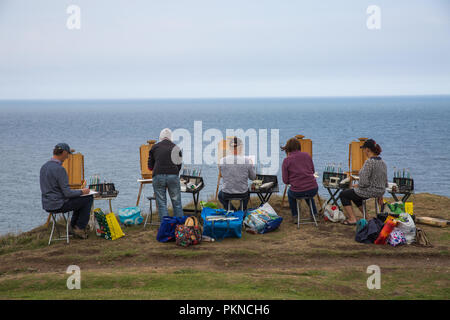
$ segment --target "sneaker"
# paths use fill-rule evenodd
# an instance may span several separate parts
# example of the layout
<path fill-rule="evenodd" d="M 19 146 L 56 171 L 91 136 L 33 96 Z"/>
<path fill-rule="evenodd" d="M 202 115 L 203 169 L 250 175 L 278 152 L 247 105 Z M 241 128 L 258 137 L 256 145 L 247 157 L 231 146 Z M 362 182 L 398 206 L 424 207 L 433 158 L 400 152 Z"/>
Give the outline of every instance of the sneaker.
<path fill-rule="evenodd" d="M 76 226 L 72 228 L 72 231 L 73 235 L 81 239 L 87 239 L 87 235 L 85 231 L 86 230 L 81 229 Z"/>

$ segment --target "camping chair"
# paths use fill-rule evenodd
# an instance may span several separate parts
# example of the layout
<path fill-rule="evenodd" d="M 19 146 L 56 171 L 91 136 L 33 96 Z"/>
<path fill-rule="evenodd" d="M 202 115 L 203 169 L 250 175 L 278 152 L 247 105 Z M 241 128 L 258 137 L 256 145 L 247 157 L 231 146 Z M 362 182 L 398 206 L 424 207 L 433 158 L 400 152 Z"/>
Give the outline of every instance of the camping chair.
<path fill-rule="evenodd" d="M 69 237 L 70 237 L 69 233 L 70 217 L 70 213 L 74 214 L 73 213 L 73 211 L 57 212 L 46 211 L 51 215 L 52 221 L 52 226 L 51 233 L 49 239 L 48 245 L 50 245 L 52 241 L 55 241 L 66 240 L 66 243 L 69 244 Z M 66 227 L 66 229 L 65 236 L 61 236 L 61 233 L 56 220 L 58 214 L 61 214 L 65 221 Z M 58 234 L 58 238 L 54 239 L 53 240 L 53 236 L 55 228 L 56 228 Z M 66 216 L 67 213 L 67 218 Z"/>
<path fill-rule="evenodd" d="M 312 201 L 314 201 L 313 197 L 298 197 L 300 198 L 296 198 L 297 210 L 297 226 L 298 230 L 300 228 L 300 224 L 310 224 L 314 223 L 318 228 L 318 226 L 315 214 L 314 214 L 312 205 Z M 300 216 L 301 212 L 300 208 L 300 204 L 301 200 L 305 200 L 307 202 L 309 209 L 311 217 L 311 219 L 301 219 Z M 301 222 L 301 221 L 305 221 L 306 222 Z"/>

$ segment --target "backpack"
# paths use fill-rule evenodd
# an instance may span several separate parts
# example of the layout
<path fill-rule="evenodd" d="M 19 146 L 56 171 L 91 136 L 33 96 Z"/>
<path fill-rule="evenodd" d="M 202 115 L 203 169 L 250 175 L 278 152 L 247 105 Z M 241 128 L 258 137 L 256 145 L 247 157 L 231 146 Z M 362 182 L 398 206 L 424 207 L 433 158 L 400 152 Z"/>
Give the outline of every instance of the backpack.
<path fill-rule="evenodd" d="M 195 216 L 191 216 L 186 219 L 184 226 L 181 224 L 176 226 L 175 232 L 176 244 L 180 246 L 186 247 L 190 245 L 195 245 L 200 243 L 202 239 L 202 228 L 199 224 L 198 220 Z"/>

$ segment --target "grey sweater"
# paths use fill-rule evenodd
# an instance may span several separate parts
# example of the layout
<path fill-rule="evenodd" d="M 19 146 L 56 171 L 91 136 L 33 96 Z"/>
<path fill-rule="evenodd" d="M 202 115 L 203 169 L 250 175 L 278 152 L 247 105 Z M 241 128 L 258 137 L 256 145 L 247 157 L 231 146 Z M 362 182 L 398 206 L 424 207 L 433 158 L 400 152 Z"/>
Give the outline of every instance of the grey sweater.
<path fill-rule="evenodd" d="M 384 161 L 379 157 L 373 157 L 366 160 L 362 168 L 359 173 L 359 180 L 358 187 L 355 187 L 354 190 L 357 195 L 364 198 L 372 198 L 381 197 L 385 192 L 385 190 L 388 186 L 387 167 Z"/>
<path fill-rule="evenodd" d="M 40 185 L 42 196 L 42 205 L 43 209 L 48 211 L 53 210 L 59 210 L 67 199 L 82 196 L 82 190 L 74 190 L 70 189 L 68 181 L 68 175 L 61 162 L 55 159 L 51 159 L 42 166 L 40 172 Z"/>
<path fill-rule="evenodd" d="M 256 172 L 254 167 L 247 157 L 230 155 L 220 160 L 219 164 L 219 168 L 223 179 L 222 187 L 222 191 L 226 193 L 233 194 L 239 194 L 244 193 L 248 191 L 248 179 L 252 180 L 256 179 Z"/>

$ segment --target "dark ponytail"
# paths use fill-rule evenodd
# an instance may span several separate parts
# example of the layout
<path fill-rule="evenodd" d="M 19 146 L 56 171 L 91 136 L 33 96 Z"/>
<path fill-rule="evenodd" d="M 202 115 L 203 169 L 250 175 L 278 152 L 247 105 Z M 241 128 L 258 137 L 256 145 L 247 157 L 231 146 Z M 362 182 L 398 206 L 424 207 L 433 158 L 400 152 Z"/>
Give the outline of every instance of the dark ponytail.
<path fill-rule="evenodd" d="M 369 140 L 366 140 L 361 148 L 366 148 L 370 150 L 373 153 L 378 156 L 382 152 L 382 148 L 372 139 L 367 139 Z"/>
<path fill-rule="evenodd" d="M 371 151 L 373 152 L 377 155 L 381 154 L 382 150 L 382 149 L 379 145 L 375 143 L 374 150 Z"/>
<path fill-rule="evenodd" d="M 382 150 L 382 149 L 379 144 L 376 143 L 375 140 L 371 140 L 374 142 L 371 144 L 370 144 L 369 148 L 373 153 L 377 155 L 381 154 Z"/>

